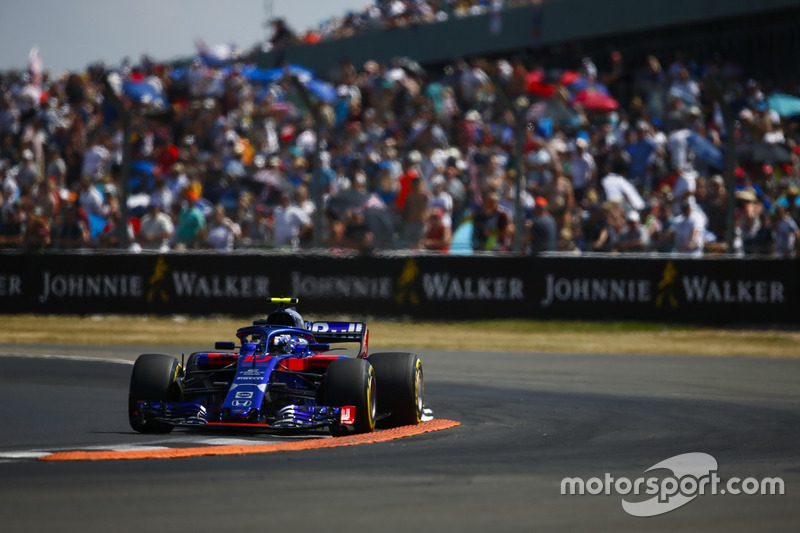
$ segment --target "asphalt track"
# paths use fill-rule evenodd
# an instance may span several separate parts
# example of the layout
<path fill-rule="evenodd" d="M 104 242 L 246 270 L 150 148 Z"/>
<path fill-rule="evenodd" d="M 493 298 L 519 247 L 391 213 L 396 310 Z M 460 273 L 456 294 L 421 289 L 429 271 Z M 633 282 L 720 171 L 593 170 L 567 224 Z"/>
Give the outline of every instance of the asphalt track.
<path fill-rule="evenodd" d="M 426 403 L 435 418 L 461 422 L 457 427 L 386 442 L 311 450 L 173 459 L 86 461 L 43 461 L 36 458 L 55 451 L 270 443 L 271 436 L 223 435 L 178 431 L 166 436 L 138 435 L 129 429 L 124 411 L 131 364 L 93 360 L 100 356 L 130 360 L 143 351 L 174 353 L 174 349 L 125 347 L 94 348 L 0 345 L 0 364 L 0 531 L 7 533 L 36 531 L 83 532 L 237 531 L 268 530 L 419 532 L 646 531 L 797 531 L 800 524 L 800 359 L 587 355 L 527 353 L 464 353 L 421 351 L 426 381 Z M 641 477 L 653 464 L 687 452 L 703 452 L 716 458 L 721 479 L 779 477 L 785 482 L 785 495 L 701 495 L 673 512 L 645 518 L 629 516 L 622 508 L 620 494 L 561 495 L 562 478 Z M 86 359 L 19 357 L 24 354 L 90 356 Z"/>

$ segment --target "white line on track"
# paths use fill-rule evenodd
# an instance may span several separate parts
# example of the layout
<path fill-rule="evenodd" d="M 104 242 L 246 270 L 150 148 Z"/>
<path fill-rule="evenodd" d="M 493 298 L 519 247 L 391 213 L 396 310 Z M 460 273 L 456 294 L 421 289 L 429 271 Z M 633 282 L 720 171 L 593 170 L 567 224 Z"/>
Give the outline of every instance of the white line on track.
<path fill-rule="evenodd" d="M 84 362 L 95 362 L 119 364 L 133 365 L 134 361 L 122 359 L 112 359 L 101 357 L 79 356 L 74 355 L 52 354 L 31 354 L 9 353 L 0 353 L 0 356 L 5 357 L 26 358 L 37 359 L 35 358 L 48 359 L 72 360 Z"/>

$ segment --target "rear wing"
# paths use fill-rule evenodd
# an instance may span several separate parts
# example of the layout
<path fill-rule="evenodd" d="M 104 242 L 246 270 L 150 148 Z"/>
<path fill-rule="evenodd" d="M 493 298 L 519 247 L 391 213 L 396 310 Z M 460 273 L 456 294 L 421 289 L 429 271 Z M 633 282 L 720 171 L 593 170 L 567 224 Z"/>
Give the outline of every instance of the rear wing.
<path fill-rule="evenodd" d="M 368 341 L 369 333 L 365 322 L 342 322 L 318 321 L 316 322 L 306 322 L 306 328 L 314 335 L 316 342 L 329 344 L 350 342 L 353 343 L 359 343 L 359 353 L 358 357 L 366 357 L 368 352 Z"/>

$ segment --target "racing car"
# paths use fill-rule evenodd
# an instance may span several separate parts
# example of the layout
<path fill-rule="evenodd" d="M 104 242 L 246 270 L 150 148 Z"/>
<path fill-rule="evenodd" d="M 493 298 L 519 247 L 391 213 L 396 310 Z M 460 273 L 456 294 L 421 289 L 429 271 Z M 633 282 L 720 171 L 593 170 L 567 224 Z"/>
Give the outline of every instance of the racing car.
<path fill-rule="evenodd" d="M 270 298 L 277 308 L 264 319 L 258 319 L 236 331 L 237 342 L 217 341 L 213 351 L 191 353 L 187 359 L 152 353 L 139 355 L 131 373 L 128 408 L 131 428 L 140 433 L 168 433 L 178 426 L 198 427 L 257 428 L 276 430 L 311 430 L 327 428 L 333 436 L 372 432 L 375 428 L 417 424 L 422 420 L 424 389 L 422 365 L 417 354 L 400 352 L 368 353 L 369 332 L 364 322 L 315 321 L 306 323 L 296 309 L 298 298 Z M 358 344 L 356 353 L 338 353 L 340 343 Z"/>

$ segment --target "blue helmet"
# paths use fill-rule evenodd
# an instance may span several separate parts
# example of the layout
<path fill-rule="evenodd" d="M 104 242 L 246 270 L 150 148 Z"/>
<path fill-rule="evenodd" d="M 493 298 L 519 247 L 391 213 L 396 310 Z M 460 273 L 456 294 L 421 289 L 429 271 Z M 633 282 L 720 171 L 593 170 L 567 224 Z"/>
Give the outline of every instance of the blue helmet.
<path fill-rule="evenodd" d="M 274 342 L 275 350 L 280 353 L 291 354 L 301 354 L 305 349 L 308 344 L 308 339 L 287 334 L 276 336 Z"/>

